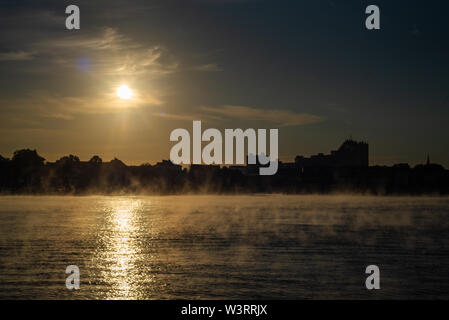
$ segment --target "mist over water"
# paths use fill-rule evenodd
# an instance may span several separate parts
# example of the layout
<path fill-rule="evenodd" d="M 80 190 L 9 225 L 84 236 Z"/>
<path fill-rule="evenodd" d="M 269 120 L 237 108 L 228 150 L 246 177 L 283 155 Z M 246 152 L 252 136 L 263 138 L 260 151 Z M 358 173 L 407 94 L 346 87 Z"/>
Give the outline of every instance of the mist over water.
<path fill-rule="evenodd" d="M 205 298 L 250 299 L 419 298 L 449 298 L 449 198 L 434 197 L 309 196 L 289 195 L 209 196 L 105 196 L 79 197 L 46 196 L 30 197 L 14 196 L 0 197 L 0 298 L 25 299 L 187 299 Z M 381 274 L 381 290 L 369 291 L 365 289 L 365 267 L 372 264 L 379 265 Z M 65 286 L 67 265 L 78 265 L 81 275 L 81 291 L 69 291 Z"/>

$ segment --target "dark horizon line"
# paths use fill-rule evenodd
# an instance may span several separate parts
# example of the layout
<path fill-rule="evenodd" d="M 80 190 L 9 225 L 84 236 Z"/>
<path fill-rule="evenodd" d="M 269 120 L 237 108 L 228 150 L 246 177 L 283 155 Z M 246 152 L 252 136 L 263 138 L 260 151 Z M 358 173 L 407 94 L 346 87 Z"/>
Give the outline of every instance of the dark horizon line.
<path fill-rule="evenodd" d="M 244 167 L 248 166 L 248 163 L 240 164 L 203 164 L 205 163 L 198 164 L 194 163 L 177 165 L 171 162 L 171 160 L 162 158 L 160 160 L 153 164 L 149 162 L 143 162 L 139 164 L 128 164 L 116 157 L 108 161 L 104 161 L 101 157 L 95 154 L 88 160 L 81 160 L 77 155 L 71 154 L 65 155 L 54 161 L 50 161 L 39 155 L 37 149 L 29 148 L 14 150 L 12 158 L 4 157 L 0 154 L 0 161 L 13 161 L 15 154 L 22 151 L 29 151 L 36 152 L 37 155 L 43 159 L 44 163 L 50 165 L 55 164 L 59 161 L 70 158 L 84 164 L 91 163 L 94 159 L 98 158 L 101 163 L 110 163 L 114 161 L 119 161 L 127 167 L 154 166 L 162 165 L 168 162 L 174 166 L 186 167 L 197 166 L 207 166 L 224 168 L 237 167 Z M 427 163 L 420 163 L 413 166 L 406 162 L 395 163 L 391 165 L 379 164 L 368 165 L 367 167 L 379 167 L 390 168 L 402 166 L 407 166 L 411 169 L 422 166 L 439 166 L 445 170 L 449 170 L 444 165 L 430 162 L 429 155 L 427 155 Z M 283 161 L 278 159 L 279 165 L 291 165 L 296 162 L 291 162 Z M 318 167 L 334 167 L 331 165 L 328 166 L 324 165 L 315 165 Z M 320 153 L 317 155 L 325 155 Z M 253 154 L 248 154 L 254 156 Z"/>

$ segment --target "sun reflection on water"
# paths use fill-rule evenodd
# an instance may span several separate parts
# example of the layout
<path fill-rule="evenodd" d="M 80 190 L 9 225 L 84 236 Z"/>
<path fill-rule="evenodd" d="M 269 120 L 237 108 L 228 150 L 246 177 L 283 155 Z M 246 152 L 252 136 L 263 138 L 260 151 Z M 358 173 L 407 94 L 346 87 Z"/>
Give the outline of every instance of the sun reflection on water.
<path fill-rule="evenodd" d="M 98 266 L 101 266 L 101 282 L 105 284 L 105 299 L 137 299 L 142 298 L 143 294 L 141 286 L 142 283 L 148 283 L 149 279 L 142 279 L 146 276 L 139 268 L 139 263 L 142 258 L 142 248 L 138 240 L 139 234 L 141 231 L 140 221 L 142 213 L 142 204 L 140 200 L 126 199 L 113 199 L 105 208 L 106 214 L 99 240 L 101 244 L 97 251 L 97 255 L 94 259 Z"/>

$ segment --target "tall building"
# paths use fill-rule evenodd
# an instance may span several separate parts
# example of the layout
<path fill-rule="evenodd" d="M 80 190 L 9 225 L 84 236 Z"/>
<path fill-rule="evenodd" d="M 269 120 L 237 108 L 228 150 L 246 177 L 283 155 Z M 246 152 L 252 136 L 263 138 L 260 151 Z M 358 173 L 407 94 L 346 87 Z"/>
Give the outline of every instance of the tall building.
<path fill-rule="evenodd" d="M 341 167 L 365 167 L 369 166 L 369 145 L 364 142 L 359 142 L 349 139 L 342 144 L 338 150 L 333 150 L 328 156 L 321 153 L 314 155 L 309 158 L 301 156 L 295 157 L 295 162 L 298 167 L 312 167 L 318 166 Z"/>

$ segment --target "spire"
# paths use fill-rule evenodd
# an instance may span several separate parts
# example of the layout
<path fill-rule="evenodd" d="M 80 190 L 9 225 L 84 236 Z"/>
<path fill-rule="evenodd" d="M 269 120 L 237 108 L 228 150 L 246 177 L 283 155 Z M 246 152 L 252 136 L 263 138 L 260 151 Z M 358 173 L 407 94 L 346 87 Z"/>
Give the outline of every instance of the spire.
<path fill-rule="evenodd" d="M 427 166 L 430 165 L 430 157 L 428 153 L 427 158 L 427 163 L 426 164 Z"/>

